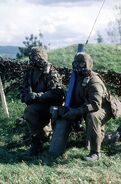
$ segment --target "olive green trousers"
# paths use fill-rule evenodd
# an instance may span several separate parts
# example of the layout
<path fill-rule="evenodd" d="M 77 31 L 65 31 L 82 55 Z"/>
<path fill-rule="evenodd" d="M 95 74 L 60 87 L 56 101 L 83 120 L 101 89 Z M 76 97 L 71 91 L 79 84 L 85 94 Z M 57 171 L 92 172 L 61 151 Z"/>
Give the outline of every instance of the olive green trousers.
<path fill-rule="evenodd" d="M 88 144 L 90 148 L 90 152 L 93 153 L 100 153 L 101 148 L 101 144 L 103 140 L 104 136 L 104 131 L 106 122 L 111 118 L 111 114 L 107 111 L 109 110 L 100 109 L 99 111 L 95 112 L 89 113 L 85 116 L 86 126 L 86 130 L 87 144 Z"/>
<path fill-rule="evenodd" d="M 24 113 L 24 118 L 27 122 L 28 128 L 29 126 L 30 134 L 36 136 L 40 135 L 40 137 L 43 136 L 44 133 L 43 128 L 47 125 L 49 124 L 50 120 L 50 111 L 49 113 L 50 106 L 46 104 L 39 104 L 33 103 L 35 104 L 28 105 L 25 110 Z"/>

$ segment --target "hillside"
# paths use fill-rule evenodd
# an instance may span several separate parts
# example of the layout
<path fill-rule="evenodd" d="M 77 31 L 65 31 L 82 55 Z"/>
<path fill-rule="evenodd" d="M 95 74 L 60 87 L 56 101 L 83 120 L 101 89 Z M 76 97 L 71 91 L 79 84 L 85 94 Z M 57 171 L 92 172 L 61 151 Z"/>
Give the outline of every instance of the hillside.
<path fill-rule="evenodd" d="M 0 56 L 4 57 L 5 59 L 5 57 L 10 58 L 15 58 L 17 53 L 19 52 L 18 47 L 16 46 L 0 46 Z"/>
<path fill-rule="evenodd" d="M 85 49 L 85 51 L 91 55 L 94 61 L 94 69 L 105 70 L 110 70 L 121 73 L 121 45 L 113 45 L 95 44 L 88 44 Z M 57 67 L 66 67 L 71 68 L 71 65 L 75 54 L 77 49 L 77 45 L 74 45 L 63 48 L 62 48 L 51 50 L 48 51 L 49 55 L 49 61 L 55 65 Z M 17 53 L 18 53 L 18 47 L 14 46 L 0 46 L 0 56 L 10 58 L 15 58 Z M 22 63 L 23 61 L 25 59 L 22 59 Z"/>
<path fill-rule="evenodd" d="M 23 153 L 28 149 L 29 145 L 28 138 L 28 134 L 29 130 L 25 124 L 19 121 L 16 121 L 16 119 L 22 116 L 25 108 L 25 104 L 21 103 L 20 99 L 18 99 L 16 86 L 14 85 L 15 80 L 19 81 L 18 79 L 22 77 L 22 66 L 25 71 L 25 63 L 20 63 L 24 61 L 23 60 L 19 62 L 7 59 L 4 61 L 1 57 L 0 62 L 0 75 L 4 78 L 6 83 L 5 88 L 9 85 L 12 87 L 8 94 L 6 92 L 6 96 L 10 117 L 6 118 L 0 101 L 0 146 L 0 184 L 121 184 L 121 140 L 118 142 L 102 146 L 102 159 L 96 162 L 84 162 L 83 157 L 88 154 L 88 152 L 83 143 L 84 136 L 84 132 L 78 132 L 76 135 L 73 131 L 69 137 L 67 147 L 63 155 L 56 159 L 49 154 L 49 142 L 45 143 L 43 152 L 37 157 L 32 158 L 28 157 L 24 157 Z M 113 79 L 116 83 L 117 77 L 119 81 L 117 85 L 121 86 L 120 82 L 121 80 L 120 76 L 121 76 L 121 46 L 94 45 L 90 44 L 86 47 L 86 52 L 90 54 L 94 59 L 95 69 L 106 70 L 112 70 L 120 73 L 115 75 L 114 71 L 109 79 L 109 81 Z M 71 64 L 76 51 L 76 46 L 71 46 L 61 49 L 57 49 L 49 52 L 49 59 L 55 66 L 62 67 L 67 67 L 71 68 Z M 106 133 L 110 133 L 114 132 L 121 123 L 121 118 L 116 120 L 112 119 L 106 124 Z M 65 79 L 68 79 L 69 71 L 68 69 L 63 69 L 66 71 Z M 108 74 L 111 74 L 107 72 L 106 79 L 108 79 Z M 113 84 L 111 81 L 111 85 L 113 88 Z M 116 87 L 115 83 L 114 87 Z"/>
<path fill-rule="evenodd" d="M 88 44 L 85 49 L 86 52 L 91 55 L 94 61 L 94 69 L 103 70 L 110 70 L 121 73 L 121 46 L 98 44 Z M 71 66 L 74 56 L 76 52 L 77 46 L 75 45 L 73 46 L 72 46 L 60 49 L 57 49 L 49 52 L 49 58 L 50 62 L 54 64 L 55 66 L 60 67 L 67 67 L 71 68 Z"/>

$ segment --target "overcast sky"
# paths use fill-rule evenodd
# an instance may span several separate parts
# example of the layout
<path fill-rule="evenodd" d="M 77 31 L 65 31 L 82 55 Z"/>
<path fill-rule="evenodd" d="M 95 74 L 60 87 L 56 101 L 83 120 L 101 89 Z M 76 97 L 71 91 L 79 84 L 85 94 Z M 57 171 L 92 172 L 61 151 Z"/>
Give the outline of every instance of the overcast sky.
<path fill-rule="evenodd" d="M 103 0 L 0 0 L 0 45 L 14 45 L 21 46 L 25 36 L 29 36 L 32 33 L 37 36 L 39 32 L 43 33 L 44 37 L 44 41 L 46 44 L 50 42 L 52 46 L 56 46 L 67 45 L 76 43 L 85 42 L 100 8 Z M 119 4 L 120 0 L 107 0 L 97 22 L 94 30 L 92 34 L 93 41 L 96 37 L 96 33 L 98 29 L 101 33 L 105 29 L 110 21 L 114 19 L 115 15 L 114 8 L 115 4 Z"/>

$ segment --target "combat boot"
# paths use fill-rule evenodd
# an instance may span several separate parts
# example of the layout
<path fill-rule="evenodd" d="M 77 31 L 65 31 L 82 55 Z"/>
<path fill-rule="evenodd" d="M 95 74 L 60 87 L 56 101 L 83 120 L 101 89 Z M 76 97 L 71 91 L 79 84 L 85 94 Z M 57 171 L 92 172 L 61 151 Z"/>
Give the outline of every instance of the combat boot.
<path fill-rule="evenodd" d="M 88 161 L 96 161 L 100 159 L 101 157 L 100 153 L 91 153 L 83 158 L 85 159 L 83 160 Z"/>
<path fill-rule="evenodd" d="M 27 152 L 25 154 L 26 156 L 31 157 L 38 156 L 40 152 L 41 153 L 42 152 L 43 144 L 44 143 L 40 140 L 41 139 L 37 137 L 39 136 L 33 136 L 32 134 L 31 139 L 30 146 L 31 144 L 31 146 L 29 150 L 27 150 Z"/>

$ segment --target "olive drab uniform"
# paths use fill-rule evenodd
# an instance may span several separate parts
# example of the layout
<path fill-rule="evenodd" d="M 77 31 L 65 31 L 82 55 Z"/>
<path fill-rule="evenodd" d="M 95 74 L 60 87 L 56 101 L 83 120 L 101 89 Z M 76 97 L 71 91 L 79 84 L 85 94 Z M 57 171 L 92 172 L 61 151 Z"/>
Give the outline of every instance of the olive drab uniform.
<path fill-rule="evenodd" d="M 100 154 L 101 148 L 101 144 L 104 137 L 104 128 L 105 124 L 112 116 L 111 108 L 108 104 L 106 99 L 108 95 L 108 93 L 105 85 L 99 74 L 92 71 L 93 64 L 93 60 L 92 59 L 87 53 L 76 54 L 75 56 L 73 64 L 73 68 L 77 69 L 77 79 L 74 96 L 72 107 L 72 108 L 76 109 L 78 117 L 80 113 L 81 115 L 84 119 L 86 124 L 86 130 L 87 144 L 90 149 L 90 153 L 91 157 L 88 157 L 84 159 L 87 160 L 93 160 L 93 155 L 94 154 L 98 155 L 97 156 L 94 160 L 97 159 Z M 79 66 L 81 66 L 80 68 L 79 70 Z"/>
<path fill-rule="evenodd" d="M 71 107 L 78 108 L 80 107 L 83 115 L 84 120 L 85 118 L 87 133 L 87 144 L 89 144 L 91 150 L 89 150 L 93 153 L 98 152 L 96 153 L 100 153 L 101 143 L 104 137 L 104 128 L 105 124 L 111 117 L 111 111 L 107 103 L 106 99 L 107 91 L 105 86 L 103 82 L 97 73 L 93 72 L 92 71 L 91 77 L 86 78 L 82 78 L 78 77 L 77 80 L 75 92 L 75 96 L 73 102 L 73 106 Z M 87 82 L 84 81 L 88 80 L 87 81 Z"/>
<path fill-rule="evenodd" d="M 53 66 L 49 63 L 47 62 L 46 53 L 44 56 L 43 52 L 44 53 L 42 48 L 35 48 L 31 51 L 30 60 L 30 66 L 25 76 L 25 78 L 23 86 L 21 92 L 21 101 L 27 104 L 27 106 L 24 112 L 24 118 L 27 122 L 29 129 L 30 129 L 31 139 L 32 150 L 30 150 L 30 156 L 33 156 L 38 154 L 41 150 L 41 149 L 43 142 L 44 132 L 43 128 L 49 123 L 50 119 L 50 115 L 49 111 L 51 105 L 61 105 L 63 100 L 63 95 L 62 82 L 60 76 Z"/>
<path fill-rule="evenodd" d="M 75 86 L 74 87 L 71 105 L 70 106 L 68 110 L 61 115 L 57 121 L 58 125 L 64 122 L 65 121 L 68 128 L 68 124 L 74 123 L 80 121 L 80 123 L 82 119 L 84 119 L 86 124 L 86 134 L 88 146 L 90 147 L 90 155 L 84 158 L 86 160 L 95 160 L 99 159 L 100 155 L 101 143 L 103 139 L 104 135 L 104 126 L 107 121 L 112 117 L 111 109 L 106 99 L 108 93 L 104 83 L 98 74 L 92 71 L 93 63 L 92 58 L 87 54 L 83 52 L 80 53 L 80 52 L 75 55 L 74 60 L 72 64 L 73 70 L 76 74 Z M 54 142 L 52 145 L 50 149 L 52 153 L 57 155 L 62 154 L 63 149 L 65 145 L 61 142 L 58 144 L 60 145 L 64 145 L 61 150 L 58 148 L 57 152 L 55 147 Z M 57 141 L 55 141 L 55 144 L 58 146 Z M 66 131 L 64 136 L 65 138 L 66 136 Z"/>
<path fill-rule="evenodd" d="M 72 106 L 77 112 L 77 116 L 81 115 L 84 119 L 86 124 L 86 130 L 87 144 L 90 149 L 90 152 L 89 157 L 85 157 L 85 160 L 94 160 L 98 159 L 100 154 L 101 148 L 101 144 L 104 137 L 104 128 L 105 124 L 112 116 L 111 109 L 106 99 L 108 95 L 108 93 L 105 85 L 99 74 L 92 71 L 93 64 L 93 60 L 92 59 L 87 53 L 76 54 L 75 56 L 73 64 L 73 68 L 77 69 L 77 79 L 74 97 Z M 96 157 L 94 156 L 92 155 L 96 155 Z M 78 67 L 81 66 L 80 68 Z"/>

